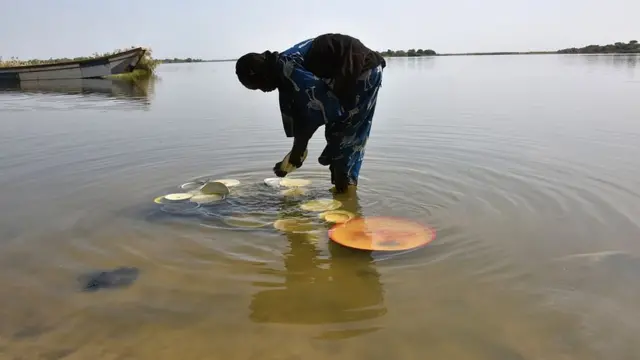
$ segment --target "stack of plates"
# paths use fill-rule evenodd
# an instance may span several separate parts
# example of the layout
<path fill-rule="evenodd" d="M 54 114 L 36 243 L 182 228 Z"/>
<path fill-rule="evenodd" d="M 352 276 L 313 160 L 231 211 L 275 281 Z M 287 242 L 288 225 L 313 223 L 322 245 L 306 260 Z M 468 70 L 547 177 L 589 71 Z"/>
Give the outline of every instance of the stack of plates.
<path fill-rule="evenodd" d="M 165 205 L 176 204 L 190 202 L 199 205 L 207 205 L 216 203 L 226 198 L 226 197 L 230 192 L 229 187 L 233 187 L 240 184 L 239 180 L 229 179 L 219 179 L 221 180 L 209 181 L 195 181 L 186 183 L 181 185 L 180 188 L 186 192 L 173 193 L 158 197 L 154 199 L 154 203 Z"/>

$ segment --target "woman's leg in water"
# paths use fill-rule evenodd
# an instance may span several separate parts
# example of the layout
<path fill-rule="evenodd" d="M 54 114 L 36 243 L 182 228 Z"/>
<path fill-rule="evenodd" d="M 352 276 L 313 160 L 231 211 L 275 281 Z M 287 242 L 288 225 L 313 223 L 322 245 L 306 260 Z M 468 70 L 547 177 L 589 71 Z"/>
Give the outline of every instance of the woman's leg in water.
<path fill-rule="evenodd" d="M 333 182 L 336 187 L 336 192 L 345 192 L 350 188 L 357 189 L 359 176 L 365 154 L 366 144 L 369 138 L 375 106 L 375 104 L 367 114 L 365 121 L 361 122 L 355 130 L 355 134 L 347 134 L 342 142 L 340 151 L 341 155 L 339 160 L 334 163 L 332 171 Z"/>
<path fill-rule="evenodd" d="M 382 73 L 383 68 L 379 67 L 368 72 L 357 81 L 359 86 L 357 107 L 352 112 L 351 116 L 346 124 L 339 124 L 327 128 L 327 147 L 321 156 L 321 161 L 331 157 L 331 161 L 327 161 L 330 166 L 332 180 L 337 192 L 344 192 L 351 188 L 355 189 L 358 184 L 358 180 L 365 152 L 366 144 L 369 137 L 376 106 L 378 91 L 381 85 Z"/>

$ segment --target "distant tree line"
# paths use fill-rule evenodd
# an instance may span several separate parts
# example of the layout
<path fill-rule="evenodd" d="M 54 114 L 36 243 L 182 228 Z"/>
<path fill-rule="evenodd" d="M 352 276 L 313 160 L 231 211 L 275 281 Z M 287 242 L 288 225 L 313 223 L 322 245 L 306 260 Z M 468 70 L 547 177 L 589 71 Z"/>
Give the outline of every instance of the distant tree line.
<path fill-rule="evenodd" d="M 637 40 L 632 40 L 627 43 L 617 42 L 613 44 L 603 45 L 590 45 L 580 48 L 572 48 L 562 49 L 557 51 L 558 53 L 567 54 L 585 54 L 608 53 L 640 53 L 640 45 Z"/>
<path fill-rule="evenodd" d="M 158 60 L 162 63 L 180 63 L 207 62 L 207 60 L 200 59 L 196 58 L 192 58 L 188 57 L 190 58 L 184 58 L 162 59 Z"/>
<path fill-rule="evenodd" d="M 380 53 L 381 55 L 387 57 L 404 57 L 427 56 L 432 56 L 437 54 L 434 50 L 428 49 L 420 49 L 398 50 L 393 50 L 389 49 Z"/>

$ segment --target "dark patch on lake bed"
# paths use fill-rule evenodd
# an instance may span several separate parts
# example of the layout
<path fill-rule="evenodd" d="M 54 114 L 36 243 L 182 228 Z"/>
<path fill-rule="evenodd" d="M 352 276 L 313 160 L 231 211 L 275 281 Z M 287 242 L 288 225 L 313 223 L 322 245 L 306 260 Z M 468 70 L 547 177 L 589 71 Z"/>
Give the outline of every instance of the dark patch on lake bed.
<path fill-rule="evenodd" d="M 128 287 L 136 281 L 139 275 L 139 269 L 134 267 L 121 267 L 111 270 L 104 270 L 94 271 L 86 274 L 80 275 L 78 279 L 82 291 L 87 292 L 94 292 L 103 289 L 112 289 Z"/>

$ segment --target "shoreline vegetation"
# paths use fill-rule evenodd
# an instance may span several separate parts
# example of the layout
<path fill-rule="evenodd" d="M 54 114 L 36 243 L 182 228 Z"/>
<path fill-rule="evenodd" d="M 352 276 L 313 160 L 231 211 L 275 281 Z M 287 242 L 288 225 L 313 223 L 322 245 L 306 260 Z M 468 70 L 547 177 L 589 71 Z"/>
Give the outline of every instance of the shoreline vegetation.
<path fill-rule="evenodd" d="M 580 48 L 570 48 L 559 50 L 556 53 L 565 54 L 617 54 L 640 53 L 640 45 L 637 40 L 632 40 L 627 43 L 617 42 L 613 44 L 601 45 L 590 45 Z"/>
<path fill-rule="evenodd" d="M 158 62 L 163 64 L 182 63 L 187 63 L 218 62 L 234 61 L 237 59 L 214 59 L 206 60 L 195 58 L 175 58 L 171 59 L 167 58 L 168 59 L 159 59 L 157 60 Z"/>
<path fill-rule="evenodd" d="M 420 49 L 398 50 L 393 50 L 389 49 L 385 51 L 379 52 L 383 57 L 406 57 L 429 56 L 434 56 L 438 55 L 435 50 L 427 49 L 426 50 Z"/>
<path fill-rule="evenodd" d="M 627 43 L 621 42 L 617 42 L 613 44 L 601 45 L 590 45 L 579 48 L 574 47 L 552 51 L 503 52 L 482 52 L 460 53 L 444 53 L 440 54 L 431 49 L 388 50 L 379 52 L 383 57 L 411 57 L 434 56 L 479 56 L 512 55 L 563 54 L 640 54 L 640 43 L 636 40 L 632 40 Z M 158 64 L 190 63 L 215 62 L 224 62 L 235 61 L 238 59 L 221 59 L 205 60 L 198 58 L 177 58 L 153 59 L 151 49 L 148 47 L 146 53 L 132 72 L 109 76 L 108 78 L 131 80 L 140 80 L 155 76 L 155 70 Z M 114 51 L 105 53 L 95 53 L 91 56 L 78 57 L 72 58 L 61 58 L 44 60 L 40 59 L 21 60 L 13 56 L 7 60 L 0 56 L 0 68 L 4 67 L 23 66 L 43 64 L 54 64 L 62 62 L 86 60 L 110 55 L 134 48 L 133 46 L 127 49 L 118 49 Z"/>
<path fill-rule="evenodd" d="M 633 54 L 640 53 L 640 45 L 637 40 L 632 40 L 627 43 L 621 42 L 617 42 L 613 44 L 601 45 L 590 45 L 580 48 L 573 47 L 554 51 L 538 51 L 516 52 L 482 52 L 460 53 L 445 53 L 439 54 L 435 51 L 430 49 L 425 50 L 421 49 L 397 50 L 388 49 L 379 53 L 385 57 L 408 57 L 431 56 L 465 56 L 498 55 L 527 55 L 550 54 Z"/>

